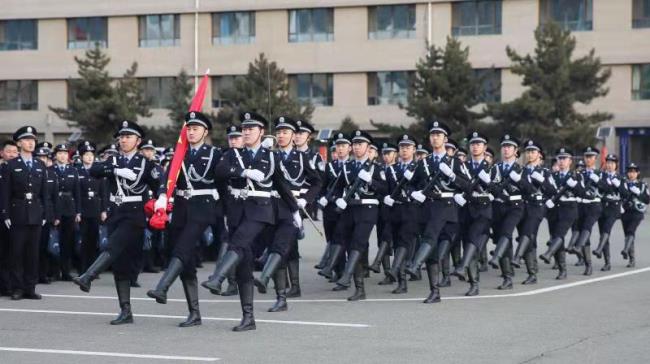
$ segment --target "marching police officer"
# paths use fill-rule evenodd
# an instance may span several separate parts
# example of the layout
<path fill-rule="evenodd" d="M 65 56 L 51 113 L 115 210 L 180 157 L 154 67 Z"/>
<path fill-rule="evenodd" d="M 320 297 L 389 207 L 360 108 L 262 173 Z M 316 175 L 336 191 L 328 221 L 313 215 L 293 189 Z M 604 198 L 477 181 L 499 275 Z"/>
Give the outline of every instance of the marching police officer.
<path fill-rule="evenodd" d="M 626 173 L 627 177 L 624 183 L 624 192 L 625 200 L 623 204 L 624 212 L 621 218 L 625 237 L 624 247 L 621 252 L 622 258 L 628 260 L 628 268 L 635 268 L 635 236 L 636 230 L 643 219 L 648 206 L 646 205 L 650 204 L 650 191 L 647 184 L 639 179 L 640 169 L 635 163 L 630 163 L 626 168 Z"/>
<path fill-rule="evenodd" d="M 99 237 L 99 227 L 106 219 L 106 214 L 108 199 L 106 180 L 103 178 L 96 178 L 90 175 L 90 170 L 95 162 L 95 157 L 96 145 L 89 141 L 82 141 L 79 145 L 78 149 L 82 163 L 77 169 L 79 181 L 80 191 L 81 219 L 80 224 L 81 236 L 82 238 L 80 256 L 81 264 L 81 271 L 85 272 L 96 257 Z"/>
<path fill-rule="evenodd" d="M 600 177 L 605 181 L 601 184 L 602 188 L 602 213 L 598 220 L 599 233 L 600 233 L 599 243 L 593 254 L 598 258 L 604 258 L 605 263 L 600 271 L 611 271 L 610 250 L 609 240 L 612 228 L 617 219 L 621 218 L 622 203 L 621 194 L 624 188 L 622 184 L 623 179 L 618 172 L 618 156 L 609 153 L 606 157 L 606 162 L 605 169 Z"/>
<path fill-rule="evenodd" d="M 80 188 L 77 169 L 69 163 L 69 147 L 65 144 L 59 144 L 54 148 L 55 158 L 55 162 L 54 169 L 57 177 L 58 185 L 58 191 L 55 206 L 55 217 L 54 226 L 59 229 L 60 237 L 60 260 L 61 280 L 66 281 L 71 281 L 70 271 L 75 249 L 75 227 L 81 220 Z"/>
<path fill-rule="evenodd" d="M 100 273 L 112 265 L 112 269 L 121 313 L 110 324 L 115 325 L 133 323 L 133 318 L 130 301 L 130 289 L 131 279 L 139 273 L 140 263 L 136 259 L 143 247 L 144 233 L 146 222 L 144 203 L 148 196 L 148 190 L 159 191 L 160 180 L 154 169 L 154 164 L 139 154 L 137 148 L 144 136 L 142 128 L 134 122 L 123 120 L 114 136 L 119 139 L 119 156 L 114 156 L 103 162 L 95 163 L 90 170 L 90 175 L 96 178 L 107 178 L 109 185 L 109 201 L 107 212 L 108 244 L 93 263 L 81 276 L 73 278 L 73 282 L 84 292 L 89 292 L 92 281 L 96 279 Z"/>
<path fill-rule="evenodd" d="M 236 273 L 243 316 L 240 325 L 234 327 L 232 331 L 247 331 L 256 329 L 253 310 L 254 287 L 252 270 L 253 260 L 252 246 L 263 230 L 276 224 L 278 217 L 272 199 L 276 191 L 287 205 L 296 226 L 301 227 L 302 221 L 295 198 L 281 168 L 282 162 L 278 156 L 260 143 L 269 122 L 260 115 L 252 112 L 240 114 L 244 145 L 243 149 L 230 148 L 222 157 L 217 167 L 217 176 L 226 179 L 244 179 L 244 189 L 231 188 L 230 193 L 239 201 L 228 208 L 234 211 L 228 217 L 234 217 L 233 225 L 236 229 L 231 236 L 229 249 L 216 265 L 214 272 L 209 280 L 201 283 L 204 288 L 217 292 L 231 270 L 236 269 Z"/>
<path fill-rule="evenodd" d="M 187 128 L 187 139 L 189 144 L 178 179 L 174 202 L 173 217 L 168 230 L 173 249 L 172 256 L 165 272 L 159 281 L 155 289 L 147 292 L 148 296 L 155 299 L 157 303 L 166 304 L 167 300 L 167 291 L 176 278 L 180 275 L 188 306 L 189 315 L 186 321 L 179 324 L 180 328 L 201 325 L 201 318 L 199 309 L 198 288 L 196 272 L 196 257 L 195 250 L 196 244 L 207 227 L 216 220 L 216 215 L 221 215 L 221 209 L 217 202 L 220 198 L 217 188 L 216 166 L 222 155 L 217 148 L 205 144 L 205 139 L 212 128 L 212 123 L 206 116 L 199 112 L 188 112 L 185 117 L 185 124 Z M 158 199 L 155 204 L 155 210 L 167 208 L 167 185 L 162 183 Z"/>
<path fill-rule="evenodd" d="M 20 149 L 20 153 L 17 158 L 7 161 L 2 171 L 2 212 L 4 224 L 9 230 L 11 259 L 10 266 L 10 274 L 12 294 L 11 300 L 30 299 L 41 299 L 40 295 L 34 291 L 38 279 L 39 247 L 41 228 L 45 221 L 48 206 L 45 164 L 33 156 L 36 144 L 37 130 L 31 126 L 24 126 L 14 133 L 13 138 Z"/>
<path fill-rule="evenodd" d="M 48 202 L 46 212 L 46 223 L 42 226 L 39 254 L 39 283 L 44 284 L 49 284 L 56 275 L 58 277 L 58 264 L 57 257 L 53 256 L 48 248 L 49 244 L 50 232 L 53 227 L 55 219 L 55 203 L 57 199 L 58 191 L 58 181 L 51 157 L 52 153 L 52 145 L 48 142 L 37 143 L 35 155 L 46 167 L 46 174 L 47 196 Z M 57 274 L 53 274 L 55 270 Z"/>

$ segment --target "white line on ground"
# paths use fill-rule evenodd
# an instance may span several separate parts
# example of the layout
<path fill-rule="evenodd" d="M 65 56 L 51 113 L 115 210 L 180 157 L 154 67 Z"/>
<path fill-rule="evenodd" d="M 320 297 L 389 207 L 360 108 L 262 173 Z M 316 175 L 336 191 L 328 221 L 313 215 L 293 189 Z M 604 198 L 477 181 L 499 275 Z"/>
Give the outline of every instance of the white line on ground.
<path fill-rule="evenodd" d="M 305 321 L 283 320 L 255 319 L 256 323 L 270 323 L 277 324 L 298 325 L 313 326 L 336 327 L 361 328 L 367 328 L 371 326 L 366 324 L 345 323 L 323 322 Z M 26 309 L 0 308 L 0 312 L 40 313 L 47 314 L 72 315 L 105 316 L 115 316 L 115 313 L 76 311 L 50 310 Z M 186 319 L 185 316 L 151 314 L 134 314 L 134 317 L 173 319 Z M 239 322 L 241 318 L 204 317 L 201 320 L 214 321 L 230 321 Z"/>
<path fill-rule="evenodd" d="M 78 355 L 87 356 L 121 357 L 126 358 L 148 359 L 165 360 L 187 361 L 214 362 L 220 360 L 219 358 L 207 357 L 178 356 L 156 355 L 123 353 L 107 352 L 82 351 L 30 348 L 6 347 L 0 347 L 0 351 L 13 352 L 43 353 L 52 354 Z"/>
<path fill-rule="evenodd" d="M 494 298 L 504 298 L 528 296 L 546 293 L 575 287 L 643 273 L 650 271 L 650 267 L 646 267 L 624 272 L 562 284 L 554 286 L 521 292 L 502 294 L 471 296 L 473 297 L 459 296 L 442 297 L 443 300 L 491 299 Z M 107 296 L 75 295 L 49 294 L 42 294 L 43 297 L 60 298 L 85 299 L 105 299 L 115 300 L 117 297 Z M 319 303 L 342 302 L 349 302 L 345 299 L 291 299 L 289 303 Z M 389 302 L 412 301 L 420 301 L 425 298 L 371 298 L 364 300 L 367 302 Z M 235 303 L 239 304 L 239 301 L 234 299 L 202 299 L 199 303 Z M 153 302 L 153 299 L 142 297 L 130 298 L 136 301 L 146 301 Z M 254 300 L 258 303 L 274 303 L 276 300 L 266 299 Z M 168 302 L 177 302 L 186 303 L 185 299 L 174 299 L 168 298 Z"/>

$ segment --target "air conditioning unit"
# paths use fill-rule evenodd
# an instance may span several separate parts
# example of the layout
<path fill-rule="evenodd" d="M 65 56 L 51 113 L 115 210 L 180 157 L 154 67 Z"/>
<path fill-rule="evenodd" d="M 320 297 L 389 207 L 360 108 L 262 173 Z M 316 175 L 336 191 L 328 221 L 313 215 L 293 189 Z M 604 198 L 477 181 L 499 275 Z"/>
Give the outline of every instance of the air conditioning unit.
<path fill-rule="evenodd" d="M 596 138 L 604 140 L 612 135 L 614 131 L 614 127 L 610 126 L 603 126 L 598 128 L 596 134 Z"/>

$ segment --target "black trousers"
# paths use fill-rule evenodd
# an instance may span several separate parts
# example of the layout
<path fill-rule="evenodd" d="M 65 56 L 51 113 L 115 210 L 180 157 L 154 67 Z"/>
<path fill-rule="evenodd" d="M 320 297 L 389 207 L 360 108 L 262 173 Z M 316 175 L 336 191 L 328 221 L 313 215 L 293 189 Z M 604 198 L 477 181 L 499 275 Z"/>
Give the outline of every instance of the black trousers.
<path fill-rule="evenodd" d="M 38 279 L 39 249 L 41 230 L 41 225 L 12 225 L 10 232 L 10 241 L 11 257 L 10 270 L 11 287 L 13 291 L 20 290 L 24 292 L 34 292 Z"/>
<path fill-rule="evenodd" d="M 110 223 L 107 225 L 108 233 L 108 245 L 106 249 L 114 258 L 112 265 L 113 274 L 116 280 L 130 280 L 137 279 L 140 272 L 140 267 L 143 247 L 144 233 L 144 227 L 142 223 L 127 219 L 122 219 L 115 223 Z"/>
<path fill-rule="evenodd" d="M 70 273 L 72 261 L 74 253 L 75 241 L 75 225 L 74 216 L 62 216 L 58 226 L 60 234 L 60 267 L 62 275 L 69 275 Z"/>
<path fill-rule="evenodd" d="M 85 272 L 95 259 L 98 251 L 99 229 L 99 219 L 95 218 L 82 218 L 80 225 L 81 234 L 82 238 L 81 243 L 80 257 L 81 265 L 81 271 Z"/>
<path fill-rule="evenodd" d="M 53 227 L 50 223 L 46 223 L 41 230 L 41 234 L 39 244 L 39 266 L 38 273 L 39 279 L 45 279 L 50 273 L 50 268 L 56 264 L 52 264 L 55 258 L 50 255 L 48 250 L 50 229 Z"/>
<path fill-rule="evenodd" d="M 595 203 L 581 203 L 579 209 L 579 214 L 578 225 L 579 231 L 587 231 L 591 232 L 594 225 L 599 219 L 602 213 L 602 204 L 599 202 Z M 590 245 L 590 241 L 587 241 L 586 245 Z"/>
<path fill-rule="evenodd" d="M 188 221 L 184 226 L 173 226 L 169 229 L 171 242 L 173 246 L 172 257 L 178 258 L 183 264 L 183 271 L 181 274 L 181 279 L 196 278 L 196 260 L 197 256 L 196 251 L 197 242 L 201 239 L 203 233 L 208 226 L 209 223 Z"/>
<path fill-rule="evenodd" d="M 10 241 L 10 236 L 9 231 L 3 222 L 0 227 L 0 292 L 8 292 L 11 290 L 10 269 L 11 258 Z"/>
<path fill-rule="evenodd" d="M 240 256 L 240 260 L 237 266 L 235 273 L 238 284 L 242 284 L 253 280 L 254 257 L 252 249 L 252 246 L 258 238 L 261 232 L 271 225 L 263 222 L 242 218 L 242 219 L 234 232 L 231 236 L 231 240 L 229 248 Z"/>
<path fill-rule="evenodd" d="M 636 211 L 627 211 L 622 215 L 621 219 L 625 236 L 635 236 L 636 231 L 641 222 L 644 218 L 644 214 L 640 212 Z"/>
<path fill-rule="evenodd" d="M 378 216 L 378 210 L 376 206 L 362 205 L 353 205 L 348 207 L 342 214 L 336 229 L 334 244 L 343 245 L 348 250 L 356 250 L 362 253 L 367 252 L 369 245 L 369 241 L 370 235 L 376 223 Z"/>

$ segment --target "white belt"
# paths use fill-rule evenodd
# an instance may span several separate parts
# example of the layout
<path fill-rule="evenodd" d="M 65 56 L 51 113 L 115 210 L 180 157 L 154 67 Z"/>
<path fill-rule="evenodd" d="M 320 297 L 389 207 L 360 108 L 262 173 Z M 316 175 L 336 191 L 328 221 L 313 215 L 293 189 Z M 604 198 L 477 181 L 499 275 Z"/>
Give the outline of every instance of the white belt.
<path fill-rule="evenodd" d="M 454 193 L 452 192 L 441 192 L 436 195 L 440 197 L 441 198 L 452 198 L 454 197 Z"/>
<path fill-rule="evenodd" d="M 194 196 L 213 196 L 214 199 L 217 200 L 219 199 L 219 194 L 217 190 L 215 189 L 193 189 L 191 190 L 178 190 L 176 191 L 176 195 L 182 197 L 186 199 L 189 199 Z"/>
<path fill-rule="evenodd" d="M 304 192 L 301 191 L 303 190 L 298 191 L 294 190 L 292 190 L 292 193 L 294 197 L 300 197 Z M 306 190 L 305 191 L 306 193 Z"/>
<path fill-rule="evenodd" d="M 601 199 L 599 198 L 595 198 L 593 199 L 583 199 L 579 202 L 586 204 L 595 203 L 600 203 L 601 201 Z"/>
<path fill-rule="evenodd" d="M 517 201 L 522 200 L 522 196 L 520 195 L 516 195 L 514 196 L 509 196 L 509 201 Z"/>
<path fill-rule="evenodd" d="M 234 189 L 230 189 L 230 192 L 233 197 L 245 199 L 249 197 L 262 197 L 269 198 L 273 196 L 272 192 L 268 191 L 259 191 L 243 189 L 236 189 L 232 188 Z"/>
<path fill-rule="evenodd" d="M 533 198 L 535 201 L 539 201 L 543 200 L 543 196 L 541 195 L 534 195 Z"/>
<path fill-rule="evenodd" d="M 87 197 L 94 197 L 95 194 L 94 191 L 88 191 L 87 195 L 89 196 Z"/>
<path fill-rule="evenodd" d="M 560 200 L 562 202 L 575 202 L 576 200 L 576 198 L 574 197 L 560 197 L 559 201 Z"/>
<path fill-rule="evenodd" d="M 110 201 L 118 205 L 123 204 L 121 203 L 137 202 L 141 202 L 142 200 L 142 196 L 117 196 L 111 195 L 109 198 Z"/>
<path fill-rule="evenodd" d="M 375 199 L 361 199 L 359 200 L 354 200 L 356 201 L 360 201 L 360 204 L 365 205 L 379 205 L 379 200 Z"/>
<path fill-rule="evenodd" d="M 480 197 L 484 197 L 488 198 L 491 196 L 487 193 L 479 193 L 475 191 L 473 192 L 472 193 L 472 197 L 476 198 Z"/>

